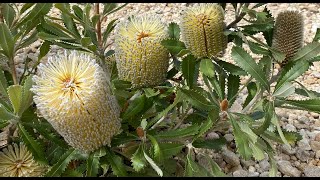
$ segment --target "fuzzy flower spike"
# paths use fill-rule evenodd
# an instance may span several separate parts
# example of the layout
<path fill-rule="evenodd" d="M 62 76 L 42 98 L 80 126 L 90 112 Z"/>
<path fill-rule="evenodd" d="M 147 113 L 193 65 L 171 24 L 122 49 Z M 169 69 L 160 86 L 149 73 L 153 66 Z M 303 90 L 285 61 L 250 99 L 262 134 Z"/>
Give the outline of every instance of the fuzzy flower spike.
<path fill-rule="evenodd" d="M 134 87 L 146 87 L 160 85 L 165 79 L 169 64 L 169 53 L 161 44 L 162 40 L 168 37 L 167 29 L 165 25 L 158 16 L 151 14 L 146 14 L 138 16 L 132 16 L 129 20 L 125 20 L 121 22 L 116 26 L 115 31 L 116 36 L 115 39 L 115 52 L 117 67 L 120 79 L 130 81 Z"/>
<path fill-rule="evenodd" d="M 182 40 L 184 41 L 186 46 L 192 53 L 194 55 L 199 58 L 204 57 L 208 57 L 210 58 L 216 55 L 227 47 L 227 36 L 225 36 L 223 32 L 225 27 L 224 20 L 224 11 L 220 5 L 211 3 L 209 4 L 201 4 L 186 8 L 181 15 L 180 24 Z"/>
<path fill-rule="evenodd" d="M 74 51 L 70 54 L 53 58 L 51 57 L 45 65 L 41 63 L 38 67 L 38 74 L 32 78 L 35 83 L 31 90 L 35 93 L 34 100 L 41 115 L 51 123 L 54 128 L 59 134 L 63 136 L 67 143 L 75 148 L 85 152 L 91 152 L 106 144 L 110 144 L 112 136 L 119 133 L 121 125 L 120 122 L 120 113 L 118 104 L 110 89 L 110 79 L 100 66 L 90 56 L 83 54 L 80 55 Z"/>
<path fill-rule="evenodd" d="M 45 173 L 46 169 L 45 167 L 39 165 L 33 158 L 31 152 L 27 150 L 26 146 L 20 142 L 20 146 L 16 144 L 10 145 L 6 148 L 4 148 L 0 154 L 0 177 L 36 177 L 41 176 Z"/>

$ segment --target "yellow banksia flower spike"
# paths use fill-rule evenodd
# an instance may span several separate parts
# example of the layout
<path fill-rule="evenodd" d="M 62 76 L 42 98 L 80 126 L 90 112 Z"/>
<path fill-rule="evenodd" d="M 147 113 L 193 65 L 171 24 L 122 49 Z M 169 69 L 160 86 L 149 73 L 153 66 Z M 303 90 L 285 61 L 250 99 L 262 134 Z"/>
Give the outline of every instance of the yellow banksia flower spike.
<path fill-rule="evenodd" d="M 181 15 L 180 23 L 182 42 L 183 40 L 186 46 L 192 53 L 194 55 L 199 58 L 204 57 L 208 57 L 210 58 L 216 55 L 227 47 L 227 37 L 224 33 L 225 24 L 224 21 L 224 11 L 220 5 L 211 3 L 209 4 L 201 4 L 186 8 Z"/>
<path fill-rule="evenodd" d="M 131 82 L 133 87 L 149 87 L 158 85 L 165 81 L 169 64 L 169 53 L 161 44 L 161 40 L 168 38 L 167 26 L 161 21 L 159 17 L 153 14 L 144 14 L 139 16 L 134 16 L 129 20 L 124 20 L 117 25 L 115 29 L 115 53 L 118 72 L 120 79 Z"/>
<path fill-rule="evenodd" d="M 285 11 L 279 13 L 276 19 L 273 35 L 272 47 L 284 53 L 285 53 L 286 57 L 283 62 L 279 62 L 279 63 L 284 64 L 292 57 L 293 57 L 298 50 L 303 46 L 303 35 L 304 27 L 303 16 L 297 11 Z"/>
<path fill-rule="evenodd" d="M 84 152 L 91 152 L 102 146 L 110 144 L 112 137 L 120 132 L 121 123 L 120 122 L 120 109 L 116 99 L 112 94 L 110 87 L 110 78 L 96 62 L 93 58 L 85 54 L 79 54 L 74 51 L 69 55 L 66 54 L 55 58 L 51 57 L 45 65 L 41 63 L 38 67 L 38 74 L 33 77 L 34 84 L 31 90 L 35 93 L 34 100 L 40 113 L 66 141 L 71 146 Z"/>
<path fill-rule="evenodd" d="M 28 151 L 28 150 L 24 144 L 20 143 L 19 145 L 15 144 L 11 145 L 8 145 L 8 147 L 3 149 L 0 153 L 0 177 L 36 177 L 43 176 L 47 169 L 46 167 L 42 166 L 34 160 L 32 155 L 30 151 Z"/>

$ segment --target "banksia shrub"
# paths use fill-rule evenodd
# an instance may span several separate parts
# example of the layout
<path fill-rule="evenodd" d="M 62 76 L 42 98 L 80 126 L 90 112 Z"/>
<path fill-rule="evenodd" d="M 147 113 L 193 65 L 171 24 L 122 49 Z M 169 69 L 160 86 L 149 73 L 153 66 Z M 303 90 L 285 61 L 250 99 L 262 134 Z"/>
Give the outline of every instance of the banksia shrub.
<path fill-rule="evenodd" d="M 299 12 L 295 11 L 286 11 L 279 13 L 279 14 L 276 20 L 274 30 L 273 36 L 272 47 L 284 53 L 285 53 L 286 57 L 283 62 L 279 62 L 279 63 L 284 64 L 288 61 L 289 58 L 293 57 L 298 50 L 303 46 L 303 27 L 304 29 L 303 17 Z"/>
<path fill-rule="evenodd" d="M 225 24 L 224 23 L 224 12 L 221 6 L 217 4 L 200 4 L 186 9 L 181 16 L 180 24 L 182 39 L 185 43 L 186 47 L 197 57 L 211 57 L 216 55 L 227 47 L 227 37 L 223 34 Z"/>
<path fill-rule="evenodd" d="M 115 31 L 116 36 L 115 39 L 115 54 L 119 78 L 131 82 L 133 87 L 149 87 L 159 85 L 165 80 L 169 64 L 169 53 L 161 44 L 162 40 L 168 37 L 166 25 L 161 21 L 159 17 L 152 14 L 143 14 L 145 15 L 131 17 L 131 19 L 122 21 L 116 26 Z"/>
<path fill-rule="evenodd" d="M 40 165 L 34 160 L 30 151 L 28 151 L 25 145 L 21 143 L 19 146 L 16 144 L 10 145 L 1 152 L 0 153 L 0 177 L 34 177 L 41 176 L 45 173 L 46 169 L 47 168 Z"/>
<path fill-rule="evenodd" d="M 119 107 L 115 98 L 111 93 L 110 86 L 110 80 L 101 67 L 90 57 L 83 54 L 80 55 L 73 51 L 69 56 L 66 55 L 55 58 L 50 58 L 47 64 L 39 64 L 38 69 L 39 75 L 32 77 L 35 84 L 31 89 L 35 93 L 34 100 L 41 115 L 51 123 L 54 129 L 63 136 L 67 143 L 75 148 L 85 152 L 91 152 L 106 144 L 110 144 L 112 136 L 119 133 L 120 128 Z"/>

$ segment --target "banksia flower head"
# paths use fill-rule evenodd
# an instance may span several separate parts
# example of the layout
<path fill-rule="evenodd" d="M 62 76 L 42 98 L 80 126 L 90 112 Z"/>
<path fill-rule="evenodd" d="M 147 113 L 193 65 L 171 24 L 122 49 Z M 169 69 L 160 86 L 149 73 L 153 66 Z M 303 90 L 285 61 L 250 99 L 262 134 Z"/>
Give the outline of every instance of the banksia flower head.
<path fill-rule="evenodd" d="M 38 69 L 39 75 L 32 77 L 35 84 L 31 90 L 35 93 L 34 100 L 41 115 L 51 123 L 54 128 L 59 134 L 63 136 L 67 143 L 75 148 L 85 152 L 91 152 L 106 144 L 110 144 L 112 136 L 119 133 L 120 129 L 120 109 L 115 98 L 111 93 L 110 86 L 110 79 L 99 65 L 95 61 L 95 60 L 84 54 L 80 54 L 73 52 L 68 56 L 65 52 L 65 55 L 49 59 L 47 64 L 39 64 Z"/>
<path fill-rule="evenodd" d="M 47 168 L 40 165 L 34 160 L 32 155 L 30 151 L 28 151 L 25 145 L 21 143 L 20 143 L 19 147 L 17 144 L 10 145 L 1 152 L 0 153 L 0 177 L 36 177 L 41 176 L 46 172 Z"/>
<path fill-rule="evenodd" d="M 223 32 L 225 27 L 224 20 L 224 12 L 221 6 L 217 4 L 201 4 L 185 9 L 182 13 L 180 23 L 181 33 L 182 39 L 185 43 L 186 47 L 197 57 L 210 57 L 215 56 L 220 52 L 224 50 L 227 46 L 227 36 L 225 36 Z"/>
<path fill-rule="evenodd" d="M 290 58 L 294 56 L 297 51 L 303 46 L 303 35 L 304 27 L 303 16 L 297 11 L 285 11 L 280 13 L 279 13 L 277 18 L 276 19 L 273 35 L 272 47 L 284 53 L 285 53 L 286 57 L 284 61 L 285 62 L 278 62 L 282 64 L 283 64 L 287 62 Z"/>
<path fill-rule="evenodd" d="M 162 22 L 159 17 L 152 14 L 145 14 L 138 16 L 134 16 L 129 20 L 124 20 L 117 25 L 115 29 L 115 54 L 119 78 L 131 82 L 133 87 L 147 87 L 159 85 L 165 80 L 169 64 L 169 52 L 161 45 L 161 41 L 169 36 L 167 30 L 166 25 Z"/>

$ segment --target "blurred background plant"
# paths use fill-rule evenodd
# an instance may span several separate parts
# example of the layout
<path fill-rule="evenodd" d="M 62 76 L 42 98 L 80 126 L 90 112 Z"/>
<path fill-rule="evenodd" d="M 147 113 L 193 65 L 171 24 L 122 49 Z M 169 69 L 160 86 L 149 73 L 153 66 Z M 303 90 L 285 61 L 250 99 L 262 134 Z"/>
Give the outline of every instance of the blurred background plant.
<path fill-rule="evenodd" d="M 256 10 L 267 3 L 250 4 L 246 3 L 231 3 L 235 14 L 235 19 L 227 24 L 221 24 L 226 3 L 214 4 L 221 14 L 217 15 L 198 9 L 211 7 L 195 5 L 187 8 L 196 8 L 193 20 L 183 20 L 178 24 L 174 22 L 168 23 L 167 28 L 169 37 L 161 41 L 161 45 L 169 51 L 170 58 L 165 82 L 149 87 L 133 87 L 130 82 L 119 79 L 116 63 L 122 63 L 114 54 L 117 49 L 111 49 L 108 40 L 110 34 L 118 23 L 117 19 L 108 20 L 108 16 L 122 9 L 127 4 L 105 3 L 88 3 L 72 5 L 68 3 L 26 3 L 19 9 L 15 3 L 0 3 L 0 60 L 4 62 L 0 74 L 0 127 L 7 135 L 5 146 L 22 141 L 33 155 L 35 161 L 49 169 L 44 176 L 198 176 L 227 176 L 207 154 L 199 152 L 208 160 L 208 166 L 201 165 L 195 160 L 194 153 L 200 149 L 210 149 L 220 152 L 227 143 L 225 138 L 205 139 L 207 132 L 222 132 L 232 127 L 237 151 L 243 159 L 263 160 L 267 154 L 271 167 L 268 175 L 276 177 L 277 167 L 274 157 L 275 153 L 273 142 L 291 145 L 302 138 L 298 133 L 286 131 L 280 126 L 276 108 L 300 109 L 319 113 L 319 93 L 310 90 L 298 83 L 299 87 L 293 86 L 295 79 L 304 73 L 314 62 L 319 61 L 320 45 L 318 41 L 320 36 L 318 30 L 313 41 L 295 51 L 295 54 L 288 58 L 286 54 L 272 45 L 275 26 L 275 19 L 266 7 L 261 11 Z M 38 73 L 36 68 L 49 51 L 53 44 L 65 49 L 81 51 L 93 57 L 111 78 L 112 92 L 116 97 L 121 109 L 121 133 L 113 138 L 110 146 L 104 146 L 91 153 L 83 153 L 69 146 L 48 121 L 41 117 L 32 100 L 33 95 L 30 89 L 33 85 L 32 75 Z M 17 76 L 15 57 L 19 49 L 26 47 L 40 39 L 42 40 L 38 57 L 31 67 L 26 65 L 33 60 L 26 58 L 24 62 L 24 72 Z M 221 44 L 225 47 L 225 40 L 234 44 L 231 55 L 235 63 L 225 62 L 223 49 L 211 53 L 210 47 Z M 242 108 L 237 111 L 229 109 L 244 90 L 249 93 L 242 104 Z M 249 47 L 250 51 L 261 56 L 257 63 L 243 48 L 245 44 Z M 278 73 L 274 72 L 274 65 L 286 59 L 286 62 Z M 60 17 L 50 16 L 49 12 L 53 7 L 59 9 Z M 205 52 L 199 56 L 194 54 L 190 44 Z M 194 24 L 189 32 L 185 29 L 191 25 L 182 23 L 197 23 L 201 25 L 198 30 Z M 265 43 L 255 37 L 256 33 L 262 33 L 265 39 Z M 298 101 L 291 98 L 296 95 L 302 95 L 306 99 Z M 244 76 L 249 77 L 241 87 L 239 78 Z M 110 21 L 103 32 L 101 25 L 103 21 Z M 140 32 L 137 36 L 138 46 L 143 42 Z M 141 48 L 138 52 L 147 54 L 147 48 Z M 197 80 L 201 77 L 205 85 L 200 85 Z M 237 25 L 241 21 L 246 21 L 247 25 Z M 189 39 L 192 34 L 200 37 Z M 149 38 L 144 33 L 143 38 Z"/>

